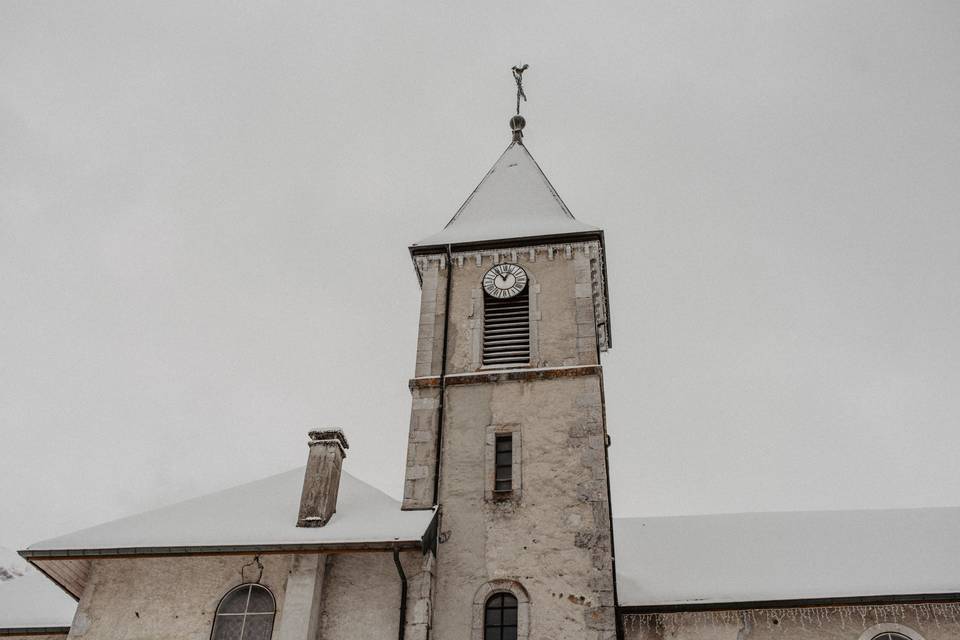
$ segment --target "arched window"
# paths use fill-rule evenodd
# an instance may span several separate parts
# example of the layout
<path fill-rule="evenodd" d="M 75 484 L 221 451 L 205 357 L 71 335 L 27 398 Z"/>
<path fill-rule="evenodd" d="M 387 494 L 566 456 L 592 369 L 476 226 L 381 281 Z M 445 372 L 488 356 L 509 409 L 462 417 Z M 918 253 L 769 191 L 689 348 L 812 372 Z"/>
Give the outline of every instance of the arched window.
<path fill-rule="evenodd" d="M 518 601 L 511 593 L 499 592 L 490 596 L 485 604 L 484 640 L 518 640 Z"/>
<path fill-rule="evenodd" d="M 901 624 L 889 622 L 884 622 L 872 626 L 864 630 L 858 640 L 925 640 L 916 630 Z"/>
<path fill-rule="evenodd" d="M 270 640 L 272 632 L 276 608 L 274 597 L 269 590 L 259 584 L 245 584 L 235 588 L 223 597 L 217 609 L 212 633 L 211 640 Z"/>

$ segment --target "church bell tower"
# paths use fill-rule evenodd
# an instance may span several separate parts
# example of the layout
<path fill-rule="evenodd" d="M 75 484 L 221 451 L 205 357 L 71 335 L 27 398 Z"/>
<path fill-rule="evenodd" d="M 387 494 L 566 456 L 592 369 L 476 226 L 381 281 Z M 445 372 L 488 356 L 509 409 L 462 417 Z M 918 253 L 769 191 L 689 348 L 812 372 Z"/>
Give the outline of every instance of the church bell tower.
<path fill-rule="evenodd" d="M 523 143 L 524 118 L 511 118 L 512 142 L 442 231 L 409 247 L 422 290 L 415 375 L 410 381 L 412 400 L 403 509 L 440 509 L 432 612 L 432 637 L 440 639 L 505 640 L 520 638 L 609 640 L 615 637 L 615 592 L 601 354 L 611 346 L 603 231 L 574 219 Z"/>

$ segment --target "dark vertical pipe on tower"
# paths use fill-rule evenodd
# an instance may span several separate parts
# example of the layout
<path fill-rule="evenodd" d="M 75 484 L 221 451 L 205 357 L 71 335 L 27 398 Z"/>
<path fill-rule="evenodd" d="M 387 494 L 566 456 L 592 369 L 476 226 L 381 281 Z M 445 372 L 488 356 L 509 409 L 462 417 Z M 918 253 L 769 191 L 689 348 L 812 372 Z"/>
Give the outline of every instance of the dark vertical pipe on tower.
<path fill-rule="evenodd" d="M 440 468 L 442 459 L 443 430 L 445 407 L 448 336 L 450 300 L 452 281 L 452 258 L 451 247 L 449 243 L 446 247 L 446 274 L 444 310 L 442 356 L 440 376 L 440 386 L 439 403 L 437 417 L 437 430 L 436 453 L 433 488 L 433 505 L 438 507 L 439 499 Z"/>
<path fill-rule="evenodd" d="M 400 613 L 400 617 L 398 635 L 398 640 L 404 640 L 405 636 L 406 615 L 407 603 L 408 582 L 399 557 L 399 549 L 396 545 L 393 550 L 393 556 L 401 583 Z"/>
<path fill-rule="evenodd" d="M 605 397 L 602 368 L 601 366 L 600 392 L 604 433 L 604 459 L 606 478 L 606 491 L 607 497 L 610 538 L 611 570 L 613 579 L 612 592 L 614 603 L 615 629 L 617 640 L 624 640 L 625 632 L 619 610 L 619 603 L 617 583 L 615 541 L 612 511 L 612 495 L 610 473 L 609 450 L 611 442 L 607 429 Z M 596 338 L 596 354 L 598 365 L 601 361 L 601 354 L 598 331 Z"/>

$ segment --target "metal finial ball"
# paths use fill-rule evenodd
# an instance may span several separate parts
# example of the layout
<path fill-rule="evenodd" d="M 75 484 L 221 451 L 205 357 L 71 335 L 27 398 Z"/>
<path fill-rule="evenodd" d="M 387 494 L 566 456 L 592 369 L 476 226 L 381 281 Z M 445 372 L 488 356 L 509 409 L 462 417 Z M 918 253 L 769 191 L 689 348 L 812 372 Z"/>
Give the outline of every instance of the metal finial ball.
<path fill-rule="evenodd" d="M 510 124 L 511 130 L 515 132 L 522 131 L 525 126 L 525 119 L 519 115 L 514 115 L 510 120 Z"/>

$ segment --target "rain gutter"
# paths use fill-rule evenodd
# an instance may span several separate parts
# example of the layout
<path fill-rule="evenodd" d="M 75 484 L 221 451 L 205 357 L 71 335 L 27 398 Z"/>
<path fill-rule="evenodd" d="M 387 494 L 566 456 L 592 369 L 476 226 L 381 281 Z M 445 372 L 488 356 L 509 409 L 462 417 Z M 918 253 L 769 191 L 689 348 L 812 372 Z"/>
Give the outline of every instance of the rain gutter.
<path fill-rule="evenodd" d="M 68 634 L 70 630 L 70 626 L 48 626 L 46 627 L 32 627 L 10 628 L 0 627 L 0 637 L 7 636 L 53 635 L 64 635 Z"/>
<path fill-rule="evenodd" d="M 870 606 L 924 604 L 936 604 L 960 602 L 960 592 L 951 592 L 947 593 L 859 596 L 768 600 L 709 603 L 699 602 L 680 604 L 666 604 L 617 607 L 618 615 L 629 614 L 657 614 L 711 611 L 725 611 L 749 609 L 784 609 L 835 606 Z"/>
<path fill-rule="evenodd" d="M 406 549 L 421 549 L 423 540 L 419 539 L 352 542 L 266 544 L 249 545 L 201 546 L 163 546 L 86 549 L 28 550 L 19 551 L 19 555 L 32 562 L 36 561 L 93 558 L 150 556 L 225 555 L 244 554 L 300 553 L 313 552 L 391 551 L 395 548 Z"/>

